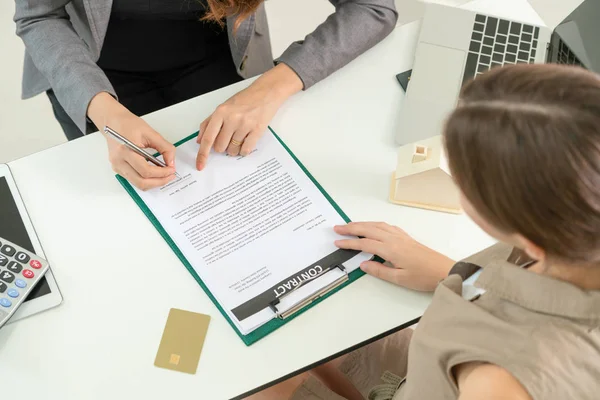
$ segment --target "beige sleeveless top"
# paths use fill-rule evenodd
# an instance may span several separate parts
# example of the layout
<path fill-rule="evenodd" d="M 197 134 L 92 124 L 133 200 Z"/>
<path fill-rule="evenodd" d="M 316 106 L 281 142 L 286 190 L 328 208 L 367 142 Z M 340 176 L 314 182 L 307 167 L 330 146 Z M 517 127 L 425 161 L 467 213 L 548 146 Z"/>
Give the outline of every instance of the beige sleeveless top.
<path fill-rule="evenodd" d="M 457 365 L 472 361 L 489 362 L 506 369 L 518 380 L 535 400 L 600 399 L 600 291 L 584 291 L 570 284 L 531 272 L 507 261 L 511 248 L 498 245 L 472 257 L 469 261 L 484 267 L 474 285 L 486 291 L 470 300 L 463 298 L 463 281 L 459 275 L 452 274 L 438 285 L 431 304 L 420 321 L 410 344 L 407 379 L 394 396 L 393 400 L 432 399 L 457 399 L 458 389 L 451 371 Z"/>

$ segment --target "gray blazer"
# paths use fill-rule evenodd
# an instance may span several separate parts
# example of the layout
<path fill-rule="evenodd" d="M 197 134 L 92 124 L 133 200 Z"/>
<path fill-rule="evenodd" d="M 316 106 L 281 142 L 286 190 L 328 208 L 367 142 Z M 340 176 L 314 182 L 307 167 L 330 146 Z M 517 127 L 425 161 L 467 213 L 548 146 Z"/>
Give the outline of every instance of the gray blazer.
<path fill-rule="evenodd" d="M 22 38 L 26 48 L 21 96 L 26 99 L 52 88 L 61 105 L 81 130 L 85 132 L 86 116 L 88 104 L 97 93 L 104 91 L 116 96 L 114 89 L 102 70 L 96 65 L 106 33 L 111 12 L 112 0 L 16 0 L 15 22 L 17 35 Z M 294 42 L 277 61 L 285 63 L 297 73 L 306 89 L 343 66 L 387 36 L 393 29 L 398 17 L 393 0 L 328 0 L 336 7 L 336 12 L 302 41 Z M 242 23 L 234 35 L 232 28 L 235 17 L 229 18 L 227 22 L 230 48 L 238 72 L 242 77 L 247 78 L 260 74 L 273 67 L 268 25 L 263 3 L 256 13 Z"/>

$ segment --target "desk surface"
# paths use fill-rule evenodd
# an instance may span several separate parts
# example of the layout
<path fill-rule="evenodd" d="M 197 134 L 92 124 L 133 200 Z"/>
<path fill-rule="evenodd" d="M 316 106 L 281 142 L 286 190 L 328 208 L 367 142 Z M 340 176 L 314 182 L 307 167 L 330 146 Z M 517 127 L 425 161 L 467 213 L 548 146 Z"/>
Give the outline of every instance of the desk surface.
<path fill-rule="evenodd" d="M 429 295 L 406 290 L 366 276 L 249 348 L 244 345 L 139 209 L 117 182 L 107 160 L 106 144 L 100 135 L 95 134 L 16 161 L 10 165 L 65 300 L 59 307 L 8 326 L 0 330 L 0 368 L 2 397 L 18 399 L 161 399 L 194 398 L 218 400 L 235 397 L 304 368 L 420 317 L 429 303 Z M 270 124 L 353 220 L 384 220 L 400 226 L 422 242 L 457 259 L 487 246 L 493 242 L 465 217 L 396 206 L 387 201 L 390 177 L 396 163 L 394 132 L 402 126 L 396 115 L 404 96 L 394 75 L 411 68 L 418 22 L 397 28 L 386 40 L 323 82 L 289 100 Z M 196 375 L 188 375 L 156 368 L 152 365 L 170 307 L 209 314 L 213 317 Z M 246 81 L 149 115 L 147 121 L 168 139 L 174 141 L 197 131 L 199 123 L 221 102 L 250 83 Z"/>

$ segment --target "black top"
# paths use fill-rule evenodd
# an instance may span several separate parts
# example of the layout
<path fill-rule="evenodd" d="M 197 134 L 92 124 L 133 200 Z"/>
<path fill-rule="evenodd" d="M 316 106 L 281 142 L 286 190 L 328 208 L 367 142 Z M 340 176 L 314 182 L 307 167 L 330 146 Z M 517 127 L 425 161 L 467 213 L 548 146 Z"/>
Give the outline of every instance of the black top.
<path fill-rule="evenodd" d="M 140 116 L 231 84 L 241 80 L 231 55 L 226 27 L 221 27 L 213 22 L 204 22 L 200 20 L 206 11 L 205 0 L 114 0 L 107 32 L 97 64 L 104 72 L 114 88 L 120 103 L 136 115 Z"/>
<path fill-rule="evenodd" d="M 201 62 L 209 62 L 213 59 L 221 58 L 224 53 L 229 51 L 227 30 L 214 23 L 200 21 L 206 10 L 205 2 L 198 0 L 114 0 L 108 28 L 98 64 L 104 70 L 136 72 L 154 72 L 177 68 Z"/>

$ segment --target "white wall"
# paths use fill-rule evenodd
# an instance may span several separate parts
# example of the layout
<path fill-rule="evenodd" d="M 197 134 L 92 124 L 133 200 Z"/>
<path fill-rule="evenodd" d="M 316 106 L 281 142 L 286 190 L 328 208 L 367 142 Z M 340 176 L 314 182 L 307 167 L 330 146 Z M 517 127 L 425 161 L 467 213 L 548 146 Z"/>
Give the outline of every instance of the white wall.
<path fill-rule="evenodd" d="M 14 12 L 14 1 L 5 1 L 0 1 L 0 144 L 0 162 L 5 162 L 55 145 L 65 140 L 59 125 L 53 117 L 52 110 L 46 97 L 42 96 L 26 101 L 20 100 L 21 77 L 24 49 L 23 43 L 15 34 L 15 26 L 12 20 Z"/>
<path fill-rule="evenodd" d="M 21 76 L 24 48 L 22 41 L 15 34 L 15 26 L 12 20 L 14 12 L 14 1 L 2 0 L 0 4 L 0 163 L 6 162 L 36 152 L 61 143 L 65 141 L 62 131 L 53 116 L 51 107 L 45 94 L 24 101 L 20 99 Z M 333 12 L 333 8 L 329 2 L 324 0 L 267 0 L 266 5 L 269 19 L 273 52 L 277 58 L 292 41 L 301 39 Z M 398 8 L 402 9 L 401 22 L 416 20 L 420 7 L 417 0 L 396 0 Z"/>

